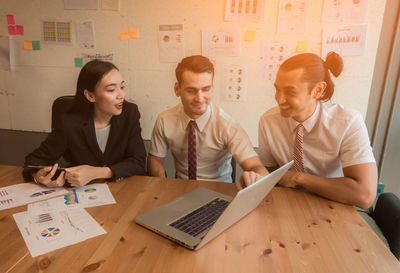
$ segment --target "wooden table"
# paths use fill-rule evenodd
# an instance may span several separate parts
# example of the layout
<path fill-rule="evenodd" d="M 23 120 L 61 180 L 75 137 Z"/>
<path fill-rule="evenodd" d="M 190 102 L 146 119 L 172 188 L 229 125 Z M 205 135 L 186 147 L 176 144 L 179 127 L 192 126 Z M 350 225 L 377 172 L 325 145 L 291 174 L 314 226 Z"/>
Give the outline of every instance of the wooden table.
<path fill-rule="evenodd" d="M 0 239 L 2 243 L 0 250 L 0 272 L 157 272 L 205 272 L 209 273 L 218 272 L 295 272 L 353 272 L 400 272 L 400 264 L 365 222 L 352 207 L 324 199 L 301 191 L 278 187 L 274 188 L 257 209 L 198 251 L 190 251 L 137 225 L 134 220 L 137 215 L 158 206 L 200 186 L 224 193 L 234 195 L 236 190 L 233 184 L 144 177 L 135 177 L 108 184 L 118 204 L 90 208 L 86 210 L 106 229 L 107 234 L 33 258 L 31 256 L 13 219 L 12 214 L 26 210 L 26 206 L 0 211 Z M 0 187 L 22 182 L 21 168 L 13 166 L 0 166 Z"/>

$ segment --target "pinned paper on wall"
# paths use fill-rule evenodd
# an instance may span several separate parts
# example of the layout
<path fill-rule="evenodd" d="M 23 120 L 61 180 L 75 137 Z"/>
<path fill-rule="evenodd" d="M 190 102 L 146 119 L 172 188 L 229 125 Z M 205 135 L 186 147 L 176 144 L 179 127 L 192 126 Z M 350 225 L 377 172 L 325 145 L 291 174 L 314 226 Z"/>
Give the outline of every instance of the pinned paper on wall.
<path fill-rule="evenodd" d="M 69 10 L 97 10 L 98 8 L 98 0 L 64 0 L 64 9 Z"/>
<path fill-rule="evenodd" d="M 307 0 L 280 0 L 279 11 L 277 33 L 299 34 L 304 33 L 306 28 Z"/>
<path fill-rule="evenodd" d="M 101 0 L 101 6 L 102 10 L 107 10 L 118 11 L 119 9 L 119 0 Z"/>
<path fill-rule="evenodd" d="M 256 31 L 254 30 L 247 30 L 245 34 L 245 41 L 255 41 L 256 39 Z"/>
<path fill-rule="evenodd" d="M 10 57 L 10 38 L 7 36 L 0 36 L 0 69 L 10 71 L 11 66 Z"/>
<path fill-rule="evenodd" d="M 133 39 L 137 39 L 138 37 L 138 29 L 136 28 L 129 28 L 129 37 Z"/>
<path fill-rule="evenodd" d="M 19 35 L 24 35 L 24 26 L 20 25 L 17 25 L 16 28 L 16 34 Z"/>
<path fill-rule="evenodd" d="M 46 43 L 51 43 L 63 45 L 72 45 L 71 22 L 69 21 L 47 20 L 44 20 L 42 21 L 43 41 Z"/>
<path fill-rule="evenodd" d="M 225 0 L 225 21 L 243 21 L 258 22 L 262 22 L 264 18 L 264 8 L 265 0 Z"/>
<path fill-rule="evenodd" d="M 325 0 L 323 8 L 322 19 L 323 22 L 344 22 L 361 23 L 365 23 L 367 14 L 367 10 L 368 0 Z"/>
<path fill-rule="evenodd" d="M 93 28 L 93 24 L 90 20 L 85 22 L 77 22 L 76 24 L 77 42 L 80 48 L 91 49 L 95 48 L 94 32 Z"/>
<path fill-rule="evenodd" d="M 174 25 L 159 25 L 159 35 L 158 39 L 159 53 L 159 58 L 160 62 L 171 62 L 175 63 L 180 61 L 184 55 L 184 41 L 183 24 L 176 24 Z"/>
<path fill-rule="evenodd" d="M 9 25 L 13 25 L 15 24 L 15 20 L 14 15 L 8 14 L 7 17 L 7 24 Z"/>
<path fill-rule="evenodd" d="M 230 64 L 225 67 L 225 73 L 224 96 L 224 100 L 231 101 L 246 101 L 247 83 L 247 69 L 245 65 L 241 64 Z"/>
<path fill-rule="evenodd" d="M 114 55 L 113 53 L 107 54 L 101 54 L 98 53 L 94 54 L 82 54 L 83 61 L 83 65 L 84 65 L 88 62 L 92 60 L 97 59 L 108 62 L 111 62 L 111 64 L 114 60 Z"/>
<path fill-rule="evenodd" d="M 33 50 L 40 50 L 40 41 L 32 41 L 32 46 Z"/>
<path fill-rule="evenodd" d="M 33 50 L 32 41 L 27 41 L 29 40 L 25 41 L 24 42 L 24 50 Z"/>
<path fill-rule="evenodd" d="M 264 41 L 263 45 L 261 74 L 261 78 L 265 80 L 274 81 L 278 70 L 281 64 L 289 57 L 291 53 L 290 44 L 289 42 L 280 42 Z"/>
<path fill-rule="evenodd" d="M 297 43 L 296 52 L 303 53 L 303 52 L 307 52 L 308 50 L 308 41 L 298 41 Z"/>
<path fill-rule="evenodd" d="M 16 26 L 10 26 L 12 25 L 8 26 L 8 33 L 11 37 L 12 36 L 16 35 Z"/>
<path fill-rule="evenodd" d="M 365 50 L 366 37 L 367 25 L 357 25 L 355 26 L 339 26 L 325 27 L 323 31 L 322 42 L 322 57 L 325 58 L 329 52 L 333 51 L 343 56 L 356 56 L 363 55 Z"/>
<path fill-rule="evenodd" d="M 240 28 L 203 28 L 202 31 L 202 55 L 207 56 L 228 56 L 232 57 L 239 56 L 240 52 Z"/>

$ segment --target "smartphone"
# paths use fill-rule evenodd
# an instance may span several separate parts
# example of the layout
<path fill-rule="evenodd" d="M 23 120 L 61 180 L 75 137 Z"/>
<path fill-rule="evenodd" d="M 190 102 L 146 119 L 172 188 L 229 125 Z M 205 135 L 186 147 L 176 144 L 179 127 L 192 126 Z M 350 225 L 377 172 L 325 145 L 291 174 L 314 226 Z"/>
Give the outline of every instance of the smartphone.
<path fill-rule="evenodd" d="M 47 167 L 48 166 L 38 165 L 26 165 L 25 168 L 29 170 L 35 170 L 37 171 L 43 168 Z M 61 171 L 65 171 L 66 168 L 61 167 L 57 167 L 57 169 L 53 177 L 52 176 L 52 180 L 53 180 L 57 179 L 61 172 Z"/>

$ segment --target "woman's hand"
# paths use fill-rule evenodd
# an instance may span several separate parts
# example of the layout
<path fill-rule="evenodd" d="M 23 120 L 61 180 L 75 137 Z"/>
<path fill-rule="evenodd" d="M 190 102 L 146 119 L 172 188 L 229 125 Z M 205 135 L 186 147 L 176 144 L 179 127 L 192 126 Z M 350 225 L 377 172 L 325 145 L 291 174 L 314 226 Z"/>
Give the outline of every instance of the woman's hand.
<path fill-rule="evenodd" d="M 81 165 L 73 167 L 67 168 L 64 170 L 66 171 L 65 178 L 70 184 L 71 186 L 76 187 L 84 186 L 90 182 L 95 179 L 106 178 L 111 178 L 112 176 L 112 171 L 107 167 L 95 167 L 87 165 Z"/>
<path fill-rule="evenodd" d="M 35 173 L 31 174 L 36 182 L 44 185 L 48 187 L 62 187 L 65 183 L 65 173 L 63 170 L 55 180 L 52 180 L 52 178 L 55 174 L 57 170 L 58 166 L 58 164 L 57 163 L 52 166 L 48 166 L 44 168 L 41 169 Z"/>

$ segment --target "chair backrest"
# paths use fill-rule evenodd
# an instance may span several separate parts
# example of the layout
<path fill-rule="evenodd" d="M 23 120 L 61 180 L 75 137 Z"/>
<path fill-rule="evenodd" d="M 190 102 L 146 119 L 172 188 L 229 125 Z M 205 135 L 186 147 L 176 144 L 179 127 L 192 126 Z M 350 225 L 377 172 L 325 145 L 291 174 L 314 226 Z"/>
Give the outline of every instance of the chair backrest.
<path fill-rule="evenodd" d="M 51 125 L 52 131 L 59 120 L 62 114 L 66 113 L 71 107 L 73 103 L 75 96 L 71 95 L 67 95 L 69 96 L 62 96 L 55 99 L 52 105 L 52 121 Z"/>
<path fill-rule="evenodd" d="M 381 194 L 378 199 L 373 213 L 373 217 L 376 223 L 379 227 L 387 240 L 391 251 L 396 257 L 398 259 L 400 259 L 400 199 L 394 194 L 390 192 L 386 192 Z"/>

